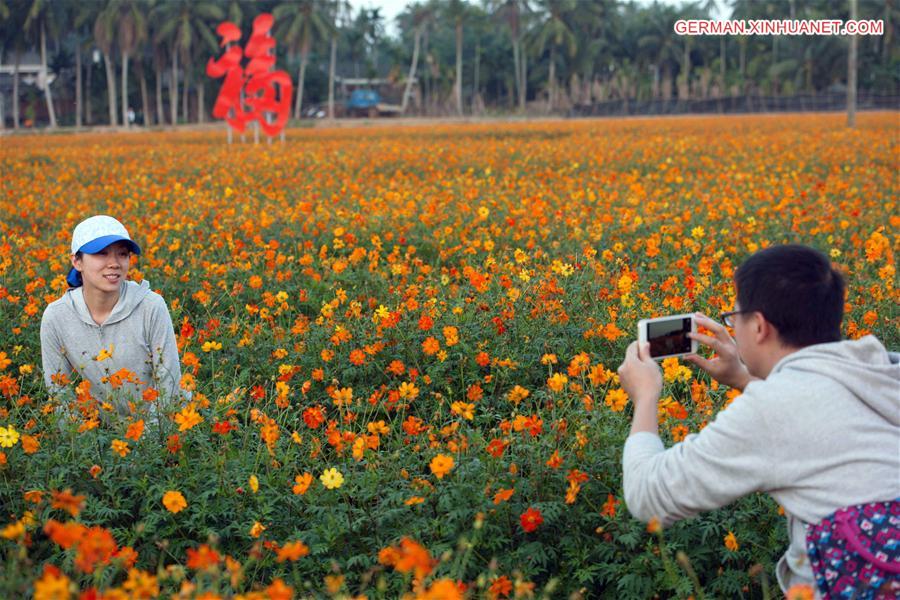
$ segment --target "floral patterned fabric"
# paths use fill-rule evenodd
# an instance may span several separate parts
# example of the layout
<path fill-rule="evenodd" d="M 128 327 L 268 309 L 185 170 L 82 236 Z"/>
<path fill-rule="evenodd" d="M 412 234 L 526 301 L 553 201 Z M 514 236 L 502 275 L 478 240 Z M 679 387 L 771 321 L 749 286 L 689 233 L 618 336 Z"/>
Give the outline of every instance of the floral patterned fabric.
<path fill-rule="evenodd" d="M 823 598 L 866 600 L 894 599 L 900 597 L 900 498 L 893 501 L 856 505 L 841 509 L 817 523 L 810 525 L 807 532 L 807 547 L 818 590 Z"/>

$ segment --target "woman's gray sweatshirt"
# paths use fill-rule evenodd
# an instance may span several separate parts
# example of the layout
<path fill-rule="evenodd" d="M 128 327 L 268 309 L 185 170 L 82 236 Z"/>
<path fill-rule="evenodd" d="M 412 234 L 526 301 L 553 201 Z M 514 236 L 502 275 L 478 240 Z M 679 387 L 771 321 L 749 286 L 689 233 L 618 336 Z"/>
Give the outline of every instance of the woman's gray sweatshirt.
<path fill-rule="evenodd" d="M 68 290 L 62 297 L 48 305 L 43 314 L 41 325 L 41 346 L 44 380 L 53 395 L 61 390 L 52 377 L 61 372 L 71 378 L 74 372 L 91 384 L 91 395 L 99 401 L 110 401 L 120 414 L 130 415 L 129 401 L 142 402 L 142 392 L 151 387 L 160 393 L 157 403 L 164 406 L 180 395 L 181 373 L 177 346 L 170 314 L 163 298 L 152 290 L 146 280 L 138 284 L 132 281 L 122 282 L 119 299 L 105 322 L 100 326 L 94 321 L 86 304 L 81 287 Z M 122 368 L 133 373 L 132 381 L 118 381 L 128 375 Z"/>

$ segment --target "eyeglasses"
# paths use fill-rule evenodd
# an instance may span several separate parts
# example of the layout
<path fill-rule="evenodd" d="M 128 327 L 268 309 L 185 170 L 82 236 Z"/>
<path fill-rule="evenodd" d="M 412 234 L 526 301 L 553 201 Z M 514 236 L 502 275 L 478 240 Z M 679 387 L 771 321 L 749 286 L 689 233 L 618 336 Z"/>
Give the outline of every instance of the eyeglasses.
<path fill-rule="evenodd" d="M 734 310 L 736 311 L 723 312 L 719 314 L 720 319 L 729 327 L 734 327 L 734 321 L 732 317 L 735 315 L 740 314 L 752 311 Z"/>

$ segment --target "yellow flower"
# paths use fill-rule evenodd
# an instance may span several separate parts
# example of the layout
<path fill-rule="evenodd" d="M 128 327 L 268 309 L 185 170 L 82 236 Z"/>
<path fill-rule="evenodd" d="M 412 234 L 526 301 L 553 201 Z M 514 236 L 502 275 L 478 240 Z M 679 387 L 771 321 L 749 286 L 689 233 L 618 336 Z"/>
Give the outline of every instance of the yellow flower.
<path fill-rule="evenodd" d="M 174 420 L 179 426 L 179 431 L 184 431 L 190 429 L 203 421 L 203 419 L 193 407 L 189 405 L 176 414 Z"/>
<path fill-rule="evenodd" d="M 176 514 L 186 508 L 188 505 L 183 495 L 180 491 L 173 491 L 169 490 L 164 495 L 162 501 L 166 509 L 171 513 Z"/>
<path fill-rule="evenodd" d="M 561 373 L 555 373 L 546 381 L 547 385 L 552 391 L 557 393 L 562 392 L 565 388 L 569 378 Z"/>
<path fill-rule="evenodd" d="M 207 353 L 216 350 L 221 350 L 223 345 L 219 342 L 213 341 L 208 341 L 204 342 L 201 348 L 203 352 Z"/>
<path fill-rule="evenodd" d="M 254 538 L 258 538 L 262 533 L 263 531 L 267 529 L 266 526 L 262 525 L 259 521 L 255 521 L 249 532 L 250 536 Z"/>
<path fill-rule="evenodd" d="M 15 445 L 19 441 L 20 435 L 14 428 L 12 424 L 8 428 L 0 427 L 0 447 L 9 448 Z"/>
<path fill-rule="evenodd" d="M 515 385 L 507 394 L 507 399 L 514 404 L 518 404 L 530 395 L 530 392 L 525 388 L 519 385 Z"/>
<path fill-rule="evenodd" d="M 729 551 L 735 552 L 739 549 L 739 545 L 735 536 L 730 530 L 724 538 L 724 543 L 726 547 Z"/>
<path fill-rule="evenodd" d="M 429 466 L 431 471 L 438 479 L 442 479 L 446 475 L 454 468 L 454 460 L 452 456 L 441 454 L 437 454 L 431 461 Z"/>
<path fill-rule="evenodd" d="M 413 400 L 419 395 L 419 390 L 413 383 L 409 382 L 402 382 L 398 390 L 399 395 L 401 399 L 406 399 Z"/>
<path fill-rule="evenodd" d="M 320 480 L 327 489 L 336 489 L 341 487 L 344 482 L 344 476 L 335 468 L 331 468 L 325 470 L 320 477 Z"/>
<path fill-rule="evenodd" d="M 53 569 L 45 568 L 43 575 L 40 579 L 34 582 L 34 600 L 68 600 L 72 597 L 70 589 L 70 581 L 68 577 L 57 569 Z"/>
<path fill-rule="evenodd" d="M 108 350 L 103 348 L 95 358 L 96 361 L 101 362 L 107 359 L 112 357 L 114 350 L 114 346 L 115 345 L 111 344 Z"/>
<path fill-rule="evenodd" d="M 259 481 L 256 475 L 251 475 L 249 478 L 248 483 L 251 490 L 254 494 L 258 492 L 259 486 Z"/>
<path fill-rule="evenodd" d="M 0 530 L 0 537 L 10 540 L 14 540 L 25 537 L 25 524 L 21 521 L 16 521 Z"/>
<path fill-rule="evenodd" d="M 118 439 L 114 439 L 111 444 L 111 449 L 121 457 L 125 457 L 130 451 L 128 443 Z"/>
<path fill-rule="evenodd" d="M 627 404 L 628 400 L 628 394 L 622 389 L 616 389 L 608 392 L 604 403 L 615 412 L 621 412 Z"/>
<path fill-rule="evenodd" d="M 451 413 L 461 416 L 467 420 L 472 420 L 474 417 L 474 411 L 475 405 L 472 403 L 467 403 L 458 401 L 451 404 Z"/>

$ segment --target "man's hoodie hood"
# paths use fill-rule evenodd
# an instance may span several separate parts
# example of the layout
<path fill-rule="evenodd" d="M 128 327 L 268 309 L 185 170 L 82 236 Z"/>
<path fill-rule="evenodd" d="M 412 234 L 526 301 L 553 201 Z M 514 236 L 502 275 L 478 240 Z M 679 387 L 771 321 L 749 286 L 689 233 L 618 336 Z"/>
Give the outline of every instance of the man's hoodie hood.
<path fill-rule="evenodd" d="M 111 325 L 128 317 L 150 293 L 150 285 L 145 279 L 139 284 L 133 281 L 125 281 L 121 284 L 119 298 L 117 302 L 103 326 Z M 84 299 L 83 288 L 79 287 L 69 290 L 65 295 L 66 303 L 82 322 L 92 326 L 98 326 L 93 319 Z"/>
<path fill-rule="evenodd" d="M 888 351 L 874 336 L 869 335 L 860 339 L 813 345 L 802 349 L 783 358 L 773 369 L 773 373 L 787 369 L 793 371 L 805 372 L 832 379 L 847 388 L 862 402 L 893 425 L 900 426 L 900 354 Z"/>

